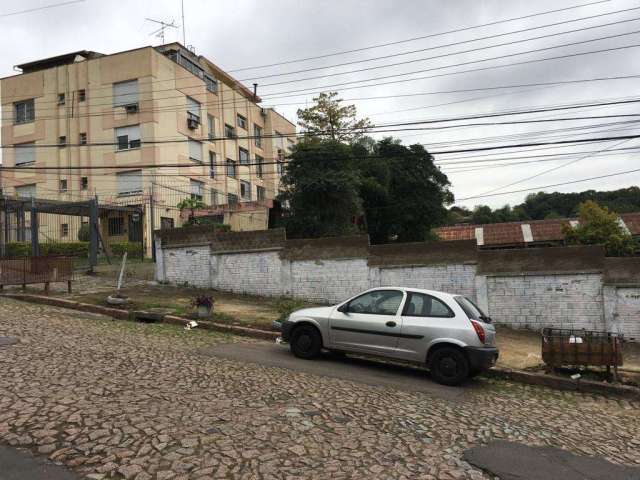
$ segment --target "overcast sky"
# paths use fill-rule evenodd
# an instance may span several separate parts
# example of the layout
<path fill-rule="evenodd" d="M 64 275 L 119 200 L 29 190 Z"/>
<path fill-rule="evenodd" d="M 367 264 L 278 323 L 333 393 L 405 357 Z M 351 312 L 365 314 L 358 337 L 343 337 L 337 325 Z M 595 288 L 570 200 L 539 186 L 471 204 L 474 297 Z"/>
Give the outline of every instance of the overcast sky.
<path fill-rule="evenodd" d="M 297 108 L 312 100 L 313 92 L 288 97 L 276 96 L 300 89 L 337 90 L 376 124 L 395 123 L 490 113 L 507 109 L 528 109 L 568 103 L 596 102 L 636 96 L 640 90 L 640 78 L 544 87 L 532 87 L 366 100 L 358 98 L 640 74 L 640 47 L 459 74 L 450 72 L 630 45 L 640 44 L 639 33 L 463 66 L 445 68 L 377 81 L 410 80 L 399 83 L 344 89 L 328 85 L 435 68 L 640 30 L 640 9 L 443 48 L 437 46 L 640 6 L 639 2 L 617 0 L 546 15 L 347 54 L 267 68 L 233 72 L 237 69 L 315 56 L 413 38 L 590 2 L 586 0 L 565 1 L 483 0 L 339 0 L 236 0 L 232 2 L 185 0 L 186 43 L 249 85 L 256 80 L 265 102 L 295 122 Z M 148 34 L 157 28 L 144 17 L 181 23 L 180 0 L 95 0 L 17 15 L 2 15 L 58 2 L 54 0 L 6 0 L 0 3 L 0 28 L 6 41 L 0 43 L 0 77 L 12 74 L 13 65 L 84 48 L 107 54 L 161 42 Z M 611 142 L 559 148 L 508 150 L 498 156 L 494 152 L 442 154 L 435 157 L 450 178 L 455 198 L 462 199 L 495 190 L 499 192 L 542 186 L 640 168 L 635 152 L 601 152 L 607 148 L 640 147 L 640 139 L 621 143 Z M 430 151 L 437 151 L 524 142 L 638 134 L 636 123 L 618 124 L 633 117 L 612 118 L 513 125 L 477 126 L 439 130 L 394 132 L 405 144 L 424 143 Z M 636 104 L 477 120 L 481 122 L 637 113 Z M 592 189 L 606 190 L 637 185 L 640 179 L 640 172 L 547 189 L 564 192 Z M 599 152 L 610 155 L 594 155 L 527 181 L 520 180 L 580 158 L 576 156 L 538 157 L 545 162 L 500 166 L 495 163 L 532 161 L 528 159 L 501 161 L 495 159 L 566 153 Z M 528 192 L 457 201 L 468 207 L 483 203 L 494 207 L 521 202 Z M 462 54 L 455 52 L 636 18 L 628 22 Z M 362 63 L 282 76 L 288 72 L 374 58 L 427 48 L 431 50 Z M 311 80 L 298 79 L 406 61 L 418 60 L 409 64 Z M 540 134 L 535 132 L 614 123 L 610 126 Z M 182 40 L 182 30 L 167 31 L 165 41 Z M 474 164 L 453 164 L 465 160 L 474 155 Z M 485 139 L 515 134 L 523 136 L 506 139 Z M 413 78 L 445 74 L 435 78 L 417 80 Z M 288 79 L 296 82 L 268 86 Z M 276 73 L 277 77 L 253 79 Z M 443 58 L 419 60 L 445 54 Z"/>

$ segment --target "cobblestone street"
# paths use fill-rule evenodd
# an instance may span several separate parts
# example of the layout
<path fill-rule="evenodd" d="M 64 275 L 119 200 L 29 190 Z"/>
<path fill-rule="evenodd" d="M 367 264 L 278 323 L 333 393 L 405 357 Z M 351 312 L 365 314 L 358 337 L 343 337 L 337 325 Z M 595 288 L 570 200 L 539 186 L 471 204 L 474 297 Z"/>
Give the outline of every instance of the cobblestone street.
<path fill-rule="evenodd" d="M 0 442 L 46 456 L 91 479 L 113 478 L 170 480 L 208 478 L 250 479 L 351 478 L 387 479 L 476 479 L 491 478 L 461 460 L 464 450 L 497 438 L 529 444 L 562 447 L 574 453 L 603 456 L 615 463 L 640 466 L 640 404 L 617 400 L 483 379 L 461 399 L 453 401 L 422 393 L 395 390 L 271 367 L 264 367 L 203 355 L 200 349 L 217 343 L 253 341 L 204 331 L 187 331 L 168 325 L 149 325 L 120 322 L 85 313 L 0 299 L 0 334 L 19 338 L 19 344 L 0 347 Z"/>

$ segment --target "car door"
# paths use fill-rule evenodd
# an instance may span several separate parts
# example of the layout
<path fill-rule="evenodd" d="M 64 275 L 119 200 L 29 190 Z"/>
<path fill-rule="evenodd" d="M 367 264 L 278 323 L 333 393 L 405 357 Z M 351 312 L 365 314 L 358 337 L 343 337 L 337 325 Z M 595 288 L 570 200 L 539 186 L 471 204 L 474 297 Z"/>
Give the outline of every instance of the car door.
<path fill-rule="evenodd" d="M 421 362 L 425 361 L 428 347 L 432 340 L 439 338 L 446 338 L 450 336 L 450 331 L 455 321 L 455 313 L 445 300 L 425 293 L 408 291 L 407 298 L 402 311 L 402 326 L 397 351 L 397 356 L 405 360 Z"/>
<path fill-rule="evenodd" d="M 400 309 L 404 299 L 404 291 L 397 289 L 382 289 L 367 292 L 351 300 L 333 311 L 330 320 L 330 337 L 332 348 L 389 356 L 394 356 L 402 324 Z"/>

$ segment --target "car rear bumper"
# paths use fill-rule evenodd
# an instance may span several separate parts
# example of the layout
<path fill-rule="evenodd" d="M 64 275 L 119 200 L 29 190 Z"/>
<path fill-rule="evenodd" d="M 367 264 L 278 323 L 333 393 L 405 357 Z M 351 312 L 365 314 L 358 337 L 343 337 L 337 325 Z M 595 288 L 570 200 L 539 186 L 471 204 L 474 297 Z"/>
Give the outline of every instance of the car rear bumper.
<path fill-rule="evenodd" d="M 494 347 L 465 347 L 465 351 L 467 355 L 471 370 L 484 371 L 494 366 L 499 356 L 499 350 Z"/>
<path fill-rule="evenodd" d="M 283 322 L 277 321 L 272 322 L 273 328 L 281 332 L 281 338 L 280 336 L 282 342 L 289 342 L 292 329 L 294 322 L 291 322 L 287 320 Z"/>

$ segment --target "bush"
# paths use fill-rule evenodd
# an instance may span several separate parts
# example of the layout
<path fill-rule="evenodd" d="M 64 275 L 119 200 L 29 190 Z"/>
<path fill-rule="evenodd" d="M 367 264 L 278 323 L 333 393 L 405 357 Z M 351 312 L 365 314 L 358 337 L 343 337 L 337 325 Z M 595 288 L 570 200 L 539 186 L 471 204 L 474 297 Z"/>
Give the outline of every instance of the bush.
<path fill-rule="evenodd" d="M 275 303 L 275 307 L 279 314 L 278 321 L 286 321 L 291 313 L 306 306 L 306 303 L 302 300 L 290 298 L 279 298 Z"/>
<path fill-rule="evenodd" d="M 129 256 L 143 256 L 143 250 L 142 243 L 123 241 L 125 242 L 116 242 L 109 245 L 113 254 L 117 256 L 123 256 L 126 251 Z"/>
<path fill-rule="evenodd" d="M 41 255 L 59 255 L 80 257 L 84 257 L 88 256 L 89 246 L 88 242 L 53 242 L 49 243 L 40 243 L 40 251 Z M 16 257 L 31 256 L 31 242 L 11 242 L 6 245 L 7 256 Z"/>

